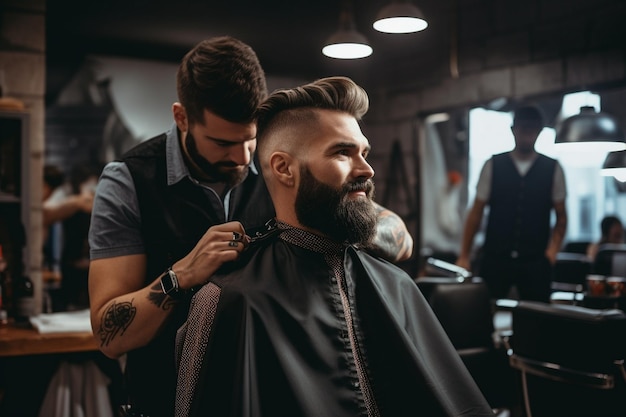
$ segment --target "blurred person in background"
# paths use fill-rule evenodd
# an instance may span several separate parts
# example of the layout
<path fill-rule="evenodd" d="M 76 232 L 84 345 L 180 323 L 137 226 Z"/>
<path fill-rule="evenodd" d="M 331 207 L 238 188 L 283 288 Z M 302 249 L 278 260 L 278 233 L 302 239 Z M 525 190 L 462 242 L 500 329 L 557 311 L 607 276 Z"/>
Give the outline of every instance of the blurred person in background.
<path fill-rule="evenodd" d="M 77 209 L 61 221 L 62 225 L 61 271 L 62 277 L 62 302 L 67 310 L 84 309 L 89 307 L 88 284 L 89 264 L 90 266 L 88 236 L 94 196 L 96 187 L 101 170 L 101 166 L 83 165 L 77 165 L 71 170 L 69 182 L 71 194 L 65 199 L 69 202 L 74 201 Z"/>
<path fill-rule="evenodd" d="M 88 232 L 96 184 L 100 173 L 100 167 L 87 164 L 79 164 L 72 168 L 68 176 L 56 166 L 48 165 L 44 168 L 43 211 L 43 224 L 45 233 L 44 248 L 44 280 L 46 284 L 46 311 L 61 311 L 88 308 L 88 293 L 87 289 L 89 260 L 88 241 Z"/>
<path fill-rule="evenodd" d="M 57 220 L 63 218 L 58 213 L 59 210 L 53 208 L 48 200 L 56 200 L 62 192 L 58 192 L 64 187 L 66 177 L 65 174 L 58 166 L 48 164 L 44 166 L 43 187 L 42 191 L 43 233 L 42 231 L 44 270 L 47 271 L 56 271 L 56 276 L 60 273 L 58 269 L 60 257 L 60 249 L 56 250 L 55 242 L 57 239 L 58 230 L 55 230 L 54 226 Z"/>
<path fill-rule="evenodd" d="M 65 175 L 58 167 L 51 165 L 47 165 L 44 169 L 43 204 L 43 225 L 45 229 L 57 222 L 64 220 L 78 212 L 91 213 L 93 202 L 93 191 L 84 193 L 80 192 L 72 192 L 70 184 L 66 183 L 65 179 Z"/>
<path fill-rule="evenodd" d="M 525 106 L 515 109 L 512 128 L 516 147 L 511 151 L 492 156 L 483 166 L 476 189 L 476 197 L 465 222 L 460 253 L 455 264 L 471 271 L 471 254 L 475 236 L 481 225 L 485 208 L 489 207 L 486 231 L 478 275 L 484 279 L 492 298 L 507 298 L 514 286 L 520 299 L 549 302 L 553 269 L 566 232 L 567 219 L 565 202 L 566 188 L 563 170 L 559 162 L 535 151 L 535 143 L 544 126 L 543 118 L 537 107 Z M 555 225 L 551 227 L 551 216 L 554 211 L 556 218 Z"/>
<path fill-rule="evenodd" d="M 606 244 L 624 244 L 624 229 L 623 224 L 619 217 L 612 215 L 603 217 L 600 224 L 601 233 L 601 237 L 598 242 L 590 243 L 586 252 L 587 257 L 592 261 L 595 260 L 597 252 L 601 245 Z"/>

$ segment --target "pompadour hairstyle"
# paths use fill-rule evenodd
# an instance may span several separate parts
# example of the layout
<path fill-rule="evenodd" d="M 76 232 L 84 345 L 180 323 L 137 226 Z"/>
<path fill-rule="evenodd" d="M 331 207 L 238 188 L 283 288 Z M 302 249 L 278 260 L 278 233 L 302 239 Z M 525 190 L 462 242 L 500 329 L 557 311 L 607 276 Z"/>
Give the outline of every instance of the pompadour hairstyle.
<path fill-rule="evenodd" d="M 283 112 L 301 109 L 320 109 L 341 111 L 347 113 L 360 120 L 369 109 L 369 98 L 364 89 L 347 77 L 336 76 L 319 79 L 311 83 L 293 88 L 274 91 L 259 108 L 257 114 L 257 138 L 261 141 L 264 134 L 279 114 Z"/>

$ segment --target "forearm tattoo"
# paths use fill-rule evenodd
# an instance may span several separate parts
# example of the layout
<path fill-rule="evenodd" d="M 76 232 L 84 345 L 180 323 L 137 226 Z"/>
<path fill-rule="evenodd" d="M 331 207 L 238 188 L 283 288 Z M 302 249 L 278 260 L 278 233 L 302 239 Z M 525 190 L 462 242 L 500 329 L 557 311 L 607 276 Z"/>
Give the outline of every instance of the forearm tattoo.
<path fill-rule="evenodd" d="M 107 309 L 102 317 L 101 325 L 99 331 L 99 336 L 102 347 L 107 346 L 118 334 L 122 336 L 135 317 L 136 313 L 136 307 L 132 306 L 132 300 L 129 302 L 116 303 L 115 300 Z"/>

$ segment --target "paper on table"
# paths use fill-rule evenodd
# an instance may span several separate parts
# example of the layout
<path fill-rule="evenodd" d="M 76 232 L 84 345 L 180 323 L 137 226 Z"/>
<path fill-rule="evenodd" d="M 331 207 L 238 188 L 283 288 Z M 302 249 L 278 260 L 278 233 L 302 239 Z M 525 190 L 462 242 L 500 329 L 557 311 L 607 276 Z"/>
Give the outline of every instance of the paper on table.
<path fill-rule="evenodd" d="M 74 311 L 45 314 L 41 314 L 30 318 L 30 321 L 33 327 L 38 330 L 39 333 L 52 333 L 75 332 L 92 332 L 90 320 L 90 313 L 89 309 Z"/>

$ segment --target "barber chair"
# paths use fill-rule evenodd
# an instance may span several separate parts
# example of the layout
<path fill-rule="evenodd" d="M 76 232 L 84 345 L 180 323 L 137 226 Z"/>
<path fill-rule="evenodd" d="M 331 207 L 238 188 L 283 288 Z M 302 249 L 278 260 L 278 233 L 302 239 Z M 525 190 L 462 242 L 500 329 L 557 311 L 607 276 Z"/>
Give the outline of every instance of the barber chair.
<path fill-rule="evenodd" d="M 583 254 L 560 252 L 557 256 L 554 268 L 554 277 L 552 283 L 552 289 L 558 291 L 583 292 L 585 288 L 586 276 L 590 274 L 592 265 L 590 260 Z"/>
<path fill-rule="evenodd" d="M 581 254 L 585 255 L 589 246 L 592 242 L 590 241 L 570 241 L 572 242 L 567 242 L 564 246 L 562 251 L 566 253 L 572 253 Z"/>
<path fill-rule="evenodd" d="M 461 282 L 472 277 L 472 273 L 466 269 L 444 260 L 432 257 L 426 258 L 425 271 L 428 277 L 439 277 L 456 278 L 460 282 Z"/>
<path fill-rule="evenodd" d="M 491 406 L 495 408 L 509 407 L 514 397 L 514 375 L 507 363 L 506 349 L 497 346 L 494 339 L 494 329 L 491 302 L 487 288 L 481 278 L 420 277 L 415 281 L 426 298 L 467 368 Z"/>
<path fill-rule="evenodd" d="M 592 270 L 594 274 L 609 276 L 617 276 L 626 277 L 626 244 L 602 244 L 598 249 L 598 251 L 594 260 Z"/>
<path fill-rule="evenodd" d="M 613 417 L 626 415 L 626 375 L 623 362 L 626 351 L 626 314 L 620 310 L 594 310 L 578 306 L 558 305 L 527 301 L 520 301 L 512 310 L 512 335 L 509 346 L 509 363 L 519 376 L 524 409 L 527 417 Z"/>

